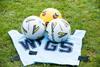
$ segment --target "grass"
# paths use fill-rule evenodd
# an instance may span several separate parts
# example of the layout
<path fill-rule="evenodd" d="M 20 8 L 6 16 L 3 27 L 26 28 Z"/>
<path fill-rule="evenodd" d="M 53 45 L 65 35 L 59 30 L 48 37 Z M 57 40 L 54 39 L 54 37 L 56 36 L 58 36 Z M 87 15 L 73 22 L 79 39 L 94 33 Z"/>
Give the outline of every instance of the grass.
<path fill-rule="evenodd" d="M 58 9 L 62 14 L 64 19 L 66 19 L 71 25 L 72 31 L 76 30 L 77 29 L 83 29 L 87 31 L 86 35 L 83 41 L 83 46 L 82 53 L 83 57 L 85 55 L 90 56 L 90 62 L 81 62 L 79 66 L 80 67 L 100 67 L 100 0 L 0 0 L 0 67 L 22 67 L 22 65 L 21 61 L 15 62 L 10 62 L 9 58 L 17 53 L 12 43 L 10 38 L 7 33 L 10 30 L 15 29 L 20 31 L 20 27 L 24 18 L 28 16 L 33 15 L 39 16 L 39 15 L 43 9 L 50 7 L 52 7 Z M 67 67 L 65 66 L 55 65 L 49 64 L 36 64 L 31 66 L 36 67 Z"/>

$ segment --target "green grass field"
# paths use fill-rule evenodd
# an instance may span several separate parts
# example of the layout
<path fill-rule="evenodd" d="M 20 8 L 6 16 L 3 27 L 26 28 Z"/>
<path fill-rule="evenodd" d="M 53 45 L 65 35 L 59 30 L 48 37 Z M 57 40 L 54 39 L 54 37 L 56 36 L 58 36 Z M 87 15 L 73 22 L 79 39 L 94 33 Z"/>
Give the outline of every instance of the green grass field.
<path fill-rule="evenodd" d="M 84 56 L 90 56 L 90 61 L 88 62 L 81 62 L 79 66 L 80 67 L 100 67 L 100 24 L 100 0 L 0 0 L 0 67 L 21 67 L 23 66 L 21 62 L 22 61 L 18 61 L 11 63 L 13 62 L 10 62 L 9 58 L 17 53 L 14 46 L 13 45 L 11 40 L 7 33 L 9 31 L 13 29 L 19 30 L 20 32 L 20 27 L 24 18 L 30 16 L 30 15 L 34 15 L 39 16 L 43 9 L 50 7 L 58 9 L 62 14 L 64 19 L 65 19 L 70 23 L 72 30 L 72 32 L 77 29 L 83 29 L 87 31 L 86 35 L 83 41 L 83 45 L 82 54 Z M 51 64 L 35 64 L 31 66 L 34 67 L 65 67 L 67 66 L 63 66 Z M 28 67 L 30 67 L 29 65 Z"/>

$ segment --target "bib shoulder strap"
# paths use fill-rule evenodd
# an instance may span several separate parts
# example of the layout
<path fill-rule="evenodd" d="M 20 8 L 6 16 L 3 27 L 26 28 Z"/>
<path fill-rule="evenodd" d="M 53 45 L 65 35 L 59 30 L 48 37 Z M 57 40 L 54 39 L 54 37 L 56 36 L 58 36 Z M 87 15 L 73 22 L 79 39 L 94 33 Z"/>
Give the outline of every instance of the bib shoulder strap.
<path fill-rule="evenodd" d="M 73 33 L 72 37 L 83 39 L 83 38 L 85 35 L 86 31 L 84 30 L 75 30 L 74 35 Z"/>

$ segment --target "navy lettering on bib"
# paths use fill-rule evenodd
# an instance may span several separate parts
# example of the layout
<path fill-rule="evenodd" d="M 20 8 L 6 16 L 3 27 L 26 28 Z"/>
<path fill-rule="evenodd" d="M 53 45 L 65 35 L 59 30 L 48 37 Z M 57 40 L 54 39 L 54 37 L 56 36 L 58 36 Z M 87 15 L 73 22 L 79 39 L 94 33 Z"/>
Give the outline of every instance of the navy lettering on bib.
<path fill-rule="evenodd" d="M 55 51 L 56 50 L 58 46 L 57 45 L 59 44 L 55 43 L 54 43 L 50 41 L 48 41 L 45 47 L 45 50 L 51 51 Z"/>
<path fill-rule="evenodd" d="M 72 52 L 72 49 L 73 43 L 67 42 L 63 42 L 59 43 L 48 41 L 44 48 L 45 50 L 50 51 L 54 51 L 58 50 L 59 52 L 63 52 L 68 53 Z"/>
<path fill-rule="evenodd" d="M 68 42 L 64 43 L 61 43 L 60 47 L 59 52 L 64 52 L 68 53 L 72 52 L 72 48 L 73 44 Z"/>
<path fill-rule="evenodd" d="M 29 44 L 32 48 L 36 48 L 36 46 L 34 42 L 34 40 L 32 40 L 25 38 L 25 40 L 21 41 L 18 42 L 27 50 L 28 48 L 29 50 Z"/>

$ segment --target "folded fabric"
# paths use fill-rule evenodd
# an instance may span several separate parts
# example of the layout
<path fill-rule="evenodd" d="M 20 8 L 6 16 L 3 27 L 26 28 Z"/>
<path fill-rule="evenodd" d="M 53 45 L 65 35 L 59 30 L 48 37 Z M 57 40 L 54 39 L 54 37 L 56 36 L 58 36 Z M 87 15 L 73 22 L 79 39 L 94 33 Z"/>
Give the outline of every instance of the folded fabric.
<path fill-rule="evenodd" d="M 79 65 L 80 60 L 79 62 L 78 57 L 81 56 L 81 50 L 82 44 L 82 40 L 86 32 L 85 30 L 76 30 L 74 34 L 70 36 L 68 40 L 64 43 L 54 43 L 50 41 L 45 37 L 41 42 L 41 46 L 37 41 L 32 41 L 27 39 L 26 37 L 25 39 L 25 36 L 21 34 L 17 31 L 16 30 L 12 30 L 8 32 L 12 40 L 17 51 L 24 66 L 28 65 L 33 64 L 36 62 L 47 63 L 51 63 L 64 65 L 68 64 L 69 65 Z M 36 51 L 32 53 L 36 53 L 34 55 L 30 55 L 30 53 L 29 55 L 30 51 Z"/>

